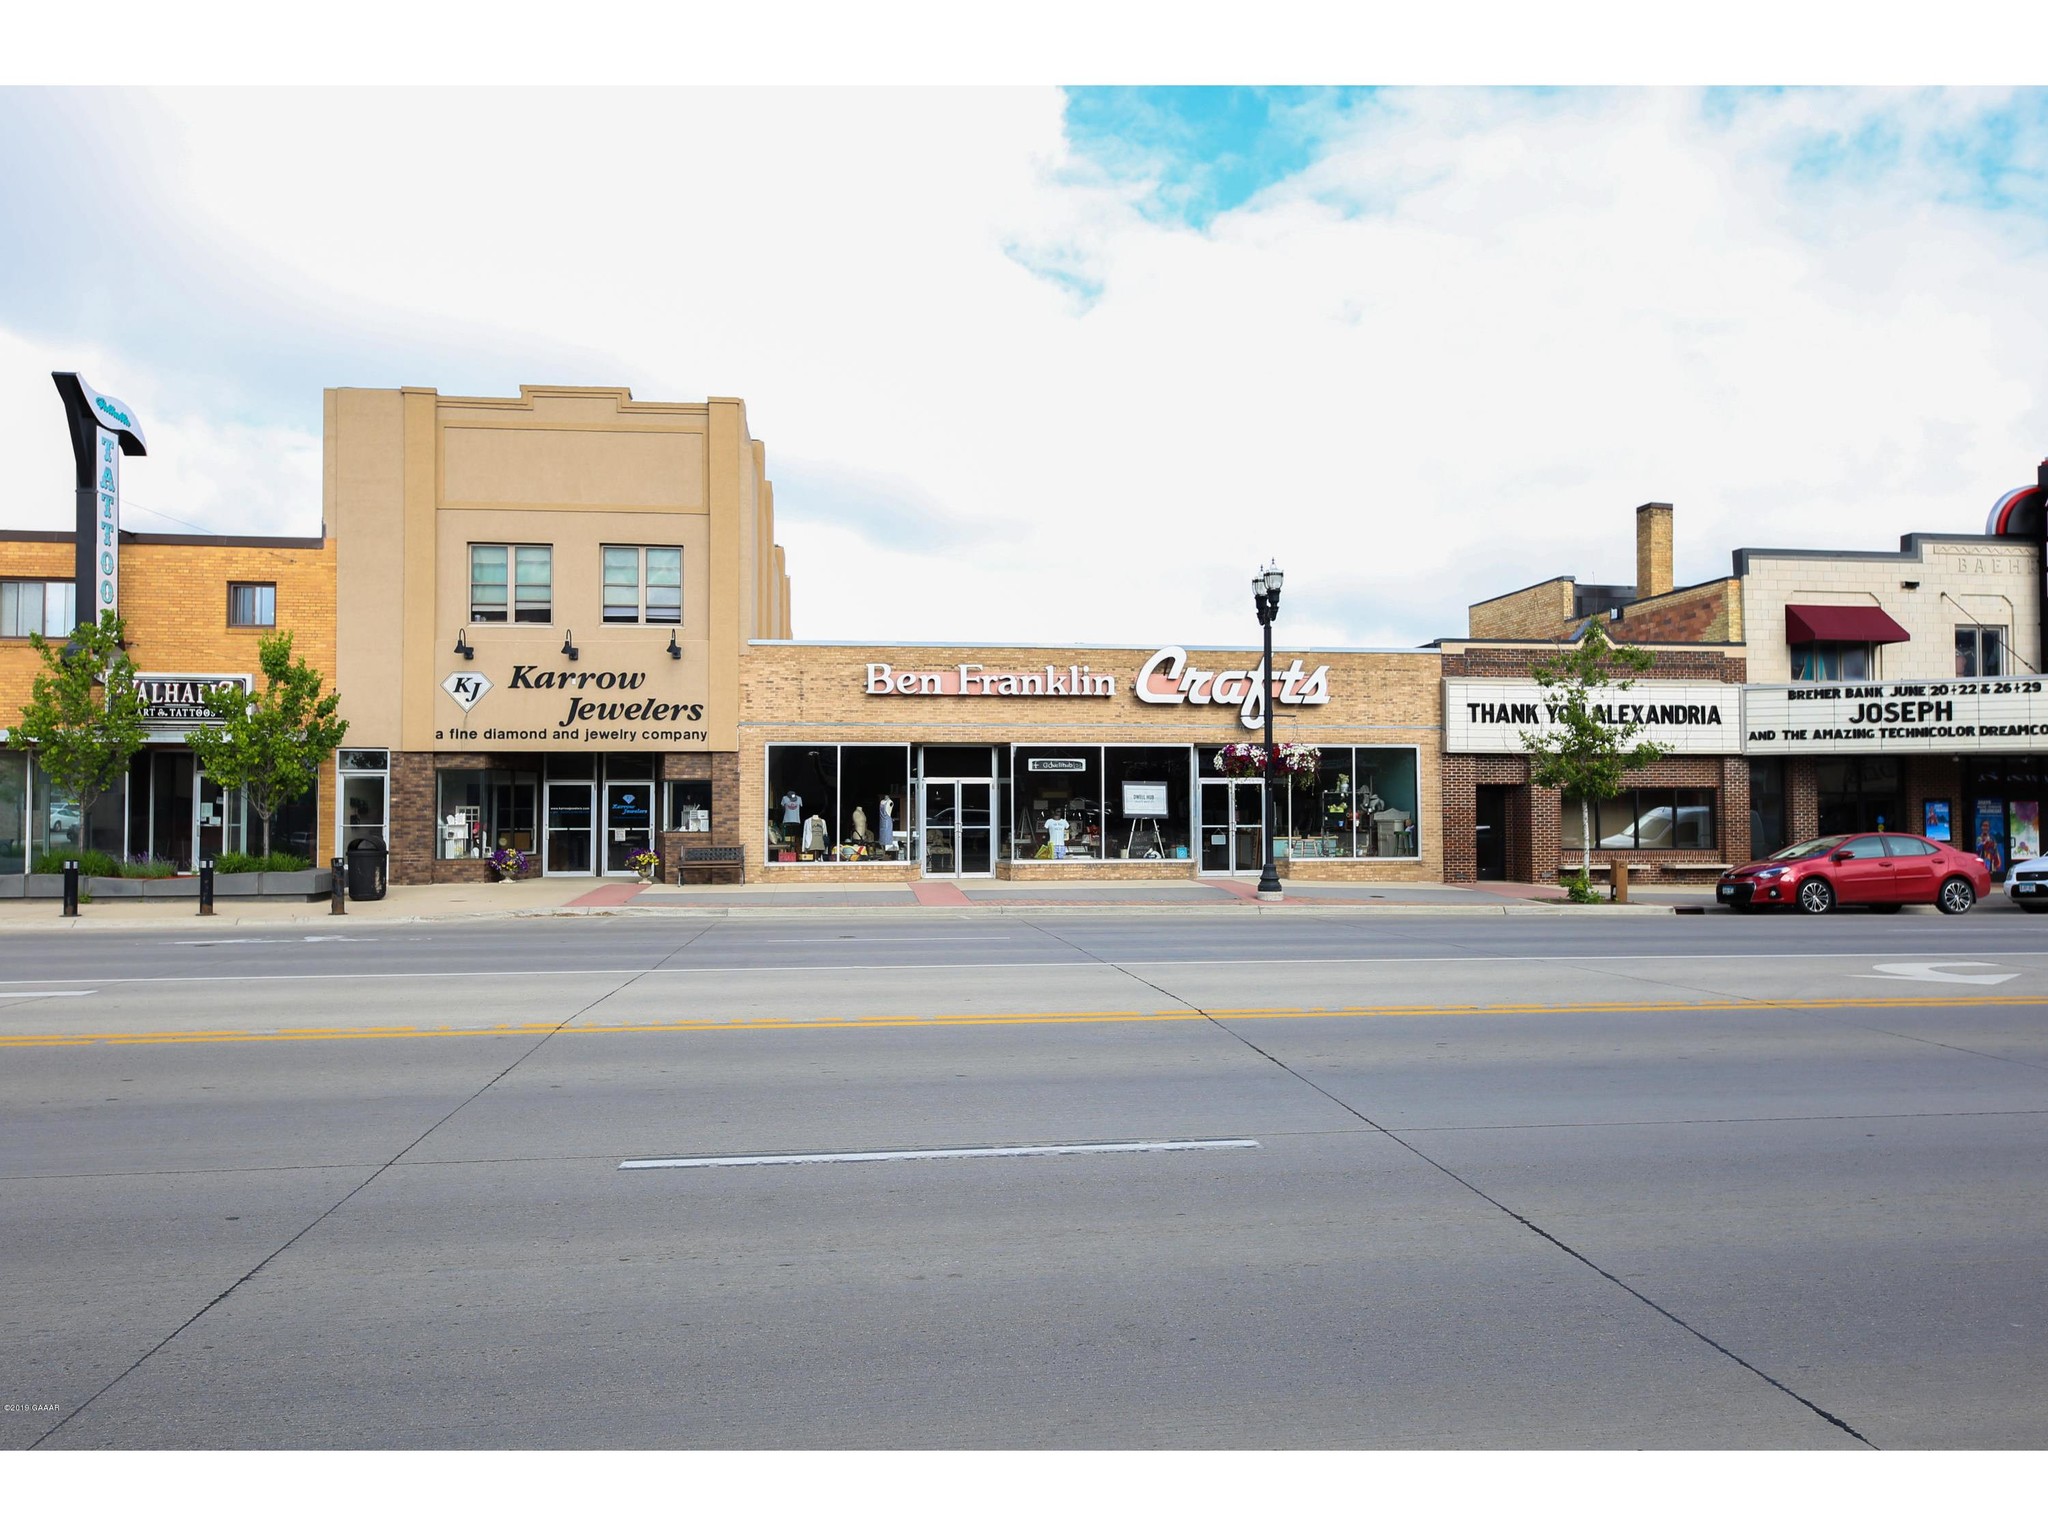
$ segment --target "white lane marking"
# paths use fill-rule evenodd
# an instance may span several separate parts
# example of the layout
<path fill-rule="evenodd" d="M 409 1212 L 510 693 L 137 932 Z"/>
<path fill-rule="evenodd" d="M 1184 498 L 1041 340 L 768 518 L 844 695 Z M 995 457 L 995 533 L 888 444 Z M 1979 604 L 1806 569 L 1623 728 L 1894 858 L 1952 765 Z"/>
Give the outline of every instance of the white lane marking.
<path fill-rule="evenodd" d="M 336 935 L 312 935 L 287 938 L 230 938 L 178 941 L 167 941 L 172 947 L 214 947 L 228 945 L 264 945 L 306 943 L 372 943 L 381 941 L 373 938 Z"/>
<path fill-rule="evenodd" d="M 1987 975 L 1949 973 L 1967 970 L 1990 969 L 1986 962 L 1970 961 L 1966 962 L 1915 962 L 1880 964 L 1875 966 L 1872 973 L 1863 974 L 1881 979 L 1901 979 L 1913 981 L 1990 986 L 2015 979 L 2019 973 L 2003 972 Z"/>
<path fill-rule="evenodd" d="M 1261 1144 L 1254 1139 L 1204 1139 L 1091 1144 L 1062 1144 L 848 1152 L 633 1159 L 620 1162 L 619 1170 L 878 1162 L 1065 1155 L 1088 1153 L 1136 1152 L 1257 1148 Z"/>
<path fill-rule="evenodd" d="M 96 995 L 96 989 L 83 990 L 0 992 L 0 999 L 31 999 L 61 997 L 82 997 Z"/>
<path fill-rule="evenodd" d="M 1867 960 L 1880 952 L 1729 954 L 1712 953 L 1593 955 L 1458 955 L 1373 957 L 1305 955 L 1281 959 L 1210 960 L 1165 958 L 1117 958 L 1007 962 L 944 961 L 923 963 L 788 966 L 775 974 L 913 970 L 1238 966 L 1286 967 L 1344 965 L 1419 965 L 1464 967 L 1481 964 L 1544 965 L 1750 961 L 1814 962 Z M 573 977 L 627 975 L 647 977 L 761 973 L 772 969 L 768 964 L 749 965 L 582 968 L 578 969 L 255 974 L 241 976 L 216 974 L 140 977 L 35 978 L 34 985 L 89 982 L 100 986 L 280 982 Z M 1950 955 L 1990 955 L 2002 962 L 2048 958 L 2048 951 L 1943 951 Z"/>

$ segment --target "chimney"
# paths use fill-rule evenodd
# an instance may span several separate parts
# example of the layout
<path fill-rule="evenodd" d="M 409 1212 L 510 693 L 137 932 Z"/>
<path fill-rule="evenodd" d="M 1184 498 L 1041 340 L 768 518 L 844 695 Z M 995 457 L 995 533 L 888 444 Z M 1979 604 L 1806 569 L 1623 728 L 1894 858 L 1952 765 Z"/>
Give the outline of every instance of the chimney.
<path fill-rule="evenodd" d="M 1639 601 L 1668 592 L 1673 588 L 1673 509 L 1669 503 L 1653 503 L 1640 505 L 1636 511 L 1637 573 L 1635 598 Z"/>

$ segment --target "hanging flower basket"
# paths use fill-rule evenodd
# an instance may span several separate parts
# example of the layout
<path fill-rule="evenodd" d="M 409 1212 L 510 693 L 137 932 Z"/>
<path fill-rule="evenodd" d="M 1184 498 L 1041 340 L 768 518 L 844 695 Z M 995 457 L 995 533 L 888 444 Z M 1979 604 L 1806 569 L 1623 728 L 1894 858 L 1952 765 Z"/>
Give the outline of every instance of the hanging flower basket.
<path fill-rule="evenodd" d="M 1225 777 L 1236 779 L 1262 779 L 1265 773 L 1266 757 L 1263 744 L 1235 743 L 1220 750 L 1213 759 L 1215 770 Z M 1276 775 L 1294 778 L 1307 788 L 1317 783 L 1320 764 L 1320 749 L 1312 744 L 1277 743 L 1275 747 Z"/>

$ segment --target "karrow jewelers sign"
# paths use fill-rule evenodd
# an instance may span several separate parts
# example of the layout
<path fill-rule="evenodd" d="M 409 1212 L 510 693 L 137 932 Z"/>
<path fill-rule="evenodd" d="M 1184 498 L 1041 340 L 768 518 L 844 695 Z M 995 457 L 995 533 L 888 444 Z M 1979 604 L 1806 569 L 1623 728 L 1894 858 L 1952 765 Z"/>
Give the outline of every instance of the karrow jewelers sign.
<path fill-rule="evenodd" d="M 706 705 L 700 700 L 678 700 L 669 695 L 677 683 L 648 667 L 561 666 L 513 663 L 503 667 L 496 678 L 482 669 L 460 670 L 443 677 L 441 688 L 460 708 L 466 722 L 489 695 L 493 707 L 482 711 L 492 722 L 436 728 L 434 741 L 617 746 L 683 745 L 697 747 L 709 742 L 710 730 L 702 724 Z"/>
<path fill-rule="evenodd" d="M 74 454 L 78 554 L 76 619 L 88 624 L 117 607 L 119 583 L 120 475 L 122 454 L 146 455 L 146 445 L 138 422 L 126 403 L 93 388 L 75 373 L 58 372 L 52 375 L 66 410 Z"/>
<path fill-rule="evenodd" d="M 1642 682 L 1626 689 L 1599 690 L 1592 696 L 1597 717 L 1612 722 L 1634 722 L 1644 726 L 1643 738 L 1676 755 L 1738 755 L 1743 751 L 1741 689 L 1730 684 Z M 1525 734 L 1547 731 L 1555 722 L 1542 690 L 1531 681 L 1489 680 L 1445 680 L 1445 752 L 1523 754 Z"/>
<path fill-rule="evenodd" d="M 2022 677 L 1821 684 L 1754 684 L 1745 689 L 1746 751 L 1753 755 L 1855 753 L 1935 753 L 1980 750 L 2031 752 L 2048 743 L 2048 694 L 2040 677 Z"/>

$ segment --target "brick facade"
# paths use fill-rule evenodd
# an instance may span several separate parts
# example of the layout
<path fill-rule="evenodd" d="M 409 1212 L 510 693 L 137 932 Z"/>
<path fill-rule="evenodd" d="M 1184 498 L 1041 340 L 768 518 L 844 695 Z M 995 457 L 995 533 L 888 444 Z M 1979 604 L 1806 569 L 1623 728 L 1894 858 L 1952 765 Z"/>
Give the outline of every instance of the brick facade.
<path fill-rule="evenodd" d="M 1477 822 L 1480 788 L 1506 788 L 1505 878 L 1517 882 L 1550 883 L 1562 865 L 1575 857 L 1563 848 L 1562 797 L 1558 791 L 1530 784 L 1527 758 L 1518 754 L 1448 754 L 1443 755 L 1442 811 L 1443 879 L 1454 882 L 1478 880 Z M 1714 793 L 1716 847 L 1708 849 L 1643 850 L 1630 855 L 1631 864 L 1652 864 L 1671 879 L 1708 879 L 1717 867 L 1745 861 L 1749 857 L 1750 803 L 1747 759 L 1740 757 L 1669 756 L 1623 777 L 1626 789 L 1699 789 Z M 1556 648 L 1511 645 L 1479 646 L 1446 642 L 1442 663 L 1444 677 L 1528 678 L 1532 664 L 1560 655 Z M 1700 647 L 1654 651 L 1649 679 L 1742 683 L 1745 667 L 1739 650 Z M 1595 850 L 1595 864 L 1609 856 Z"/>

